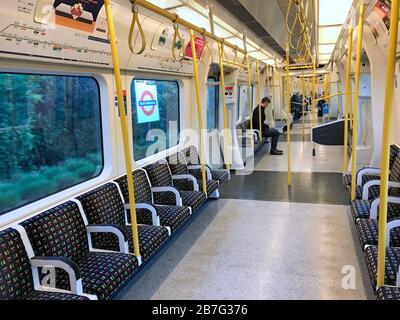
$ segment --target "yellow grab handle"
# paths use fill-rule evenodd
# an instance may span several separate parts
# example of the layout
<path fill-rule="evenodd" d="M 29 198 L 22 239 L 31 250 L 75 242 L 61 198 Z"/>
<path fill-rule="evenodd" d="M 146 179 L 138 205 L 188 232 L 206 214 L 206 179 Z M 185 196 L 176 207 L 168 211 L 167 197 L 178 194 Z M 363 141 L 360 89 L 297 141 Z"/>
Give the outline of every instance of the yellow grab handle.
<path fill-rule="evenodd" d="M 138 7 L 136 1 L 131 1 L 132 3 L 132 14 L 133 12 L 132 20 L 129 32 L 128 41 L 128 45 L 130 50 L 133 54 L 137 54 L 139 55 L 143 53 L 145 51 L 146 45 L 145 33 L 139 20 L 138 9 Z M 138 52 L 134 52 L 134 46 L 133 39 L 136 23 L 138 26 L 139 31 L 142 41 L 142 45 Z"/>
<path fill-rule="evenodd" d="M 112 56 L 118 100 L 118 105 L 119 109 L 124 151 L 125 162 L 127 175 L 130 209 L 132 233 L 134 252 L 136 257 L 140 258 L 140 252 L 137 221 L 135 202 L 133 178 L 132 172 L 131 154 L 129 140 L 127 121 L 124 106 L 124 100 L 122 86 L 121 75 L 119 61 L 117 44 L 112 11 L 110 3 L 110 0 L 105 0 L 104 2 L 106 13 L 110 40 L 110 44 L 112 52 Z"/>
<path fill-rule="evenodd" d="M 198 116 L 199 130 L 200 152 L 200 156 L 202 171 L 202 188 L 204 193 L 207 194 L 207 183 L 205 163 L 205 157 L 203 137 L 203 124 L 202 120 L 201 99 L 199 76 L 197 58 L 197 54 L 195 45 L 195 41 L 194 34 L 193 30 L 190 30 L 190 35 L 191 47 L 193 62 L 194 74 L 196 94 L 197 110 Z"/>
<path fill-rule="evenodd" d="M 182 61 L 185 57 L 185 45 L 184 41 L 181 36 L 179 32 L 179 29 L 178 24 L 175 23 L 174 26 L 174 34 L 172 46 L 172 55 L 175 61 Z M 179 42 L 181 47 L 180 47 L 178 56 L 180 56 L 180 58 L 177 58 L 176 53 L 176 45 L 178 40 Z"/>

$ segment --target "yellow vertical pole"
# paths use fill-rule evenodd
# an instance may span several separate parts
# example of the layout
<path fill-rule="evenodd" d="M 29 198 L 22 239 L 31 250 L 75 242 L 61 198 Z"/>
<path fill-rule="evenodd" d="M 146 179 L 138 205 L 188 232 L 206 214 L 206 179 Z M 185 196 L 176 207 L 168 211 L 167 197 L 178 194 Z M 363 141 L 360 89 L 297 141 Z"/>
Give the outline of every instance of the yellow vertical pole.
<path fill-rule="evenodd" d="M 287 145 L 288 173 L 288 183 L 289 187 L 292 183 L 291 168 L 291 141 L 290 117 L 291 113 L 290 106 L 290 73 L 289 66 L 290 68 L 289 59 L 290 50 L 289 45 L 289 34 L 287 34 L 286 45 L 286 98 L 287 126 Z"/>
<path fill-rule="evenodd" d="M 259 108 L 259 121 L 260 137 L 260 141 L 262 141 L 263 133 L 262 123 L 261 98 L 261 88 L 260 77 L 259 62 L 260 61 L 256 60 L 257 82 L 257 96 Z"/>
<path fill-rule="evenodd" d="M 355 79 L 354 97 L 353 114 L 353 124 L 352 147 L 352 178 L 351 195 L 351 199 L 354 200 L 356 195 L 356 187 L 357 153 L 357 146 L 358 124 L 358 115 L 359 93 L 360 71 L 361 62 L 362 44 L 363 31 L 364 17 L 364 5 L 363 0 L 360 3 L 360 13 L 358 25 L 358 30 L 357 47 L 356 56 Z"/>
<path fill-rule="evenodd" d="M 140 252 L 137 221 L 135 203 L 133 177 L 132 172 L 131 154 L 128 131 L 127 121 L 125 111 L 121 76 L 118 53 L 117 43 L 115 31 L 112 11 L 110 3 L 110 0 L 105 0 L 104 2 L 109 32 L 110 44 L 112 52 L 112 58 L 114 70 L 115 80 L 117 90 L 118 104 L 119 109 L 123 143 L 124 147 L 124 153 L 127 175 L 128 189 L 130 208 L 131 221 L 133 244 L 134 254 L 140 260 Z"/>
<path fill-rule="evenodd" d="M 266 69 L 267 79 L 267 87 L 268 97 L 269 99 L 271 95 L 270 92 L 270 86 L 269 71 L 269 67 L 268 64 Z M 270 104 L 268 110 L 267 109 L 268 116 L 268 120 L 270 126 L 271 124 L 271 104 Z"/>
<path fill-rule="evenodd" d="M 253 127 L 252 110 L 253 112 L 252 103 L 253 103 L 252 99 L 251 80 L 251 66 L 249 56 L 246 52 L 247 69 L 248 87 L 248 99 L 250 115 L 250 129 L 251 133 L 250 138 L 251 142 L 251 146 L 254 147 Z"/>
<path fill-rule="evenodd" d="M 304 103 L 305 93 L 305 84 L 304 75 L 304 71 L 302 71 L 301 85 L 302 91 L 302 129 L 303 141 L 305 138 L 305 118 L 304 120 L 305 114 L 305 107 Z"/>
<path fill-rule="evenodd" d="M 317 90 L 316 85 L 316 58 L 314 53 L 313 60 L 313 68 L 312 87 L 312 104 L 311 108 L 312 118 L 312 128 L 316 127 L 315 126 L 315 109 L 314 109 L 316 106 L 316 94 Z M 315 149 L 315 145 L 313 142 L 313 146 L 312 155 L 315 156 L 316 154 Z"/>
<path fill-rule="evenodd" d="M 343 174 L 346 174 L 348 167 L 348 143 L 349 121 L 349 116 L 351 96 L 350 90 L 351 82 L 350 84 L 351 62 L 352 49 L 353 37 L 353 29 L 351 26 L 349 30 L 348 41 L 348 56 L 346 68 L 346 94 L 345 107 L 344 142 L 344 157 Z"/>
<path fill-rule="evenodd" d="M 279 118 L 281 122 L 282 120 L 282 114 L 283 98 L 283 94 L 282 81 L 282 77 L 279 73 L 278 76 L 278 88 L 280 97 L 279 110 Z"/>
<path fill-rule="evenodd" d="M 222 92 L 223 115 L 224 129 L 224 144 L 225 152 L 226 166 L 226 170 L 229 176 L 230 170 L 230 155 L 229 153 L 230 135 L 228 123 L 228 119 L 226 101 L 226 97 L 224 93 L 225 89 L 224 64 L 223 66 L 223 51 L 222 44 L 218 42 L 219 55 L 220 73 L 220 77 Z"/>
<path fill-rule="evenodd" d="M 201 165 L 202 169 L 202 188 L 203 192 L 207 194 L 207 183 L 205 165 L 205 157 L 203 137 L 203 124 L 202 117 L 201 102 L 201 98 L 199 78 L 197 55 L 195 43 L 194 33 L 192 29 L 190 31 L 191 50 L 192 52 L 195 85 L 196 95 L 197 109 L 199 129 L 200 154 Z M 223 90 L 224 93 L 224 87 Z"/>
<path fill-rule="evenodd" d="M 276 126 L 276 119 L 275 100 L 275 71 L 273 67 L 272 70 L 272 106 L 273 114 L 274 126 Z"/>
<path fill-rule="evenodd" d="M 390 148 L 390 137 L 392 126 L 394 86 L 398 32 L 399 0 L 392 0 L 391 9 L 391 16 L 389 42 L 386 82 L 386 87 L 384 113 L 383 126 L 381 170 L 382 168 L 380 195 L 379 220 L 378 256 L 378 265 L 377 286 L 378 288 L 384 285 L 385 273 L 386 239 L 387 208 L 388 194 L 388 180 L 389 170 Z"/>

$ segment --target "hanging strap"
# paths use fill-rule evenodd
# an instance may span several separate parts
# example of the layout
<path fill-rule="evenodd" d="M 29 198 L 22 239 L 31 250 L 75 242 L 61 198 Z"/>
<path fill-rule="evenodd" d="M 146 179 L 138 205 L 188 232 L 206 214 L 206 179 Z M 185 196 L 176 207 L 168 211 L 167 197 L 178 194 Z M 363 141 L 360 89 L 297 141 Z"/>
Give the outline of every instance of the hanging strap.
<path fill-rule="evenodd" d="M 185 47 L 184 41 L 179 32 L 179 26 L 176 22 L 178 18 L 178 15 L 176 15 L 176 17 L 174 21 L 174 34 L 172 46 L 172 55 L 175 61 L 182 61 L 185 57 L 185 51 L 184 53 Z M 180 44 L 180 47 L 178 57 L 180 58 L 177 58 L 176 51 L 176 46 L 178 40 Z"/>
<path fill-rule="evenodd" d="M 137 0 L 131 0 L 132 6 L 132 14 L 133 12 L 132 19 L 128 39 L 128 43 L 130 51 L 134 54 L 138 54 L 139 55 L 143 53 L 145 51 L 146 45 L 145 33 L 139 20 Z M 135 31 L 135 27 L 137 23 L 139 31 L 142 41 L 142 45 L 139 51 L 135 52 L 134 49 L 134 43 L 133 38 Z"/>

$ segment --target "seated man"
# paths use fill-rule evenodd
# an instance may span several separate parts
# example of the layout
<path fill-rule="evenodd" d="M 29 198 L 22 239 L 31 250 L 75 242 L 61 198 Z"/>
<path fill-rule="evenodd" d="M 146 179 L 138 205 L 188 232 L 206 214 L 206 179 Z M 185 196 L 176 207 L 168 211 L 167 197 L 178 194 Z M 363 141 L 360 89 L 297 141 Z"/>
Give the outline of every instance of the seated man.
<path fill-rule="evenodd" d="M 259 109 L 261 105 L 261 113 L 262 132 L 263 138 L 271 138 L 271 149 L 270 151 L 271 155 L 282 155 L 283 151 L 277 149 L 277 146 L 280 134 L 278 130 L 274 128 L 270 128 L 265 122 L 266 119 L 265 110 L 270 104 L 270 100 L 268 97 L 264 97 L 261 102 L 261 104 L 256 107 L 253 111 L 252 120 L 253 118 L 253 128 L 260 131 L 259 113 Z"/>

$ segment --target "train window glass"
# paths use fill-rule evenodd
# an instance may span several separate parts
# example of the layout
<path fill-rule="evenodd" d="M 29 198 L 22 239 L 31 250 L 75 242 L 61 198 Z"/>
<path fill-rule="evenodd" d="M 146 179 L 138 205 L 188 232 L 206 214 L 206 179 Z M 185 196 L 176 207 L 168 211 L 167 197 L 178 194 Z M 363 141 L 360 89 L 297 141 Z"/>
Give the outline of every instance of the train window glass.
<path fill-rule="evenodd" d="M 241 91 L 240 86 L 237 86 L 237 119 L 235 120 L 240 121 L 241 117 Z"/>
<path fill-rule="evenodd" d="M 247 119 L 250 115 L 249 97 L 248 94 L 248 87 L 247 85 L 242 87 L 242 91 L 245 96 L 245 116 Z M 254 104 L 254 98 L 253 100 L 254 94 L 254 85 L 251 85 L 251 94 L 253 102 Z"/>
<path fill-rule="evenodd" d="M 217 128 L 218 124 L 218 116 L 219 96 L 218 98 L 219 86 L 215 85 L 216 79 L 215 77 L 211 77 L 209 78 L 208 79 L 208 86 L 207 107 L 207 126 L 208 130 L 212 130 Z"/>
<path fill-rule="evenodd" d="M 103 157 L 99 86 L 95 79 L 87 77 L 29 74 L 0 73 L 0 215 L 98 176 L 101 172 L 103 167 Z"/>
<path fill-rule="evenodd" d="M 179 105 L 179 86 L 177 81 L 165 80 L 152 80 L 136 79 L 132 81 L 131 88 L 132 114 L 133 144 L 134 158 L 136 161 L 156 153 L 177 145 L 179 142 L 179 137 L 180 127 L 179 122 L 180 118 Z"/>

